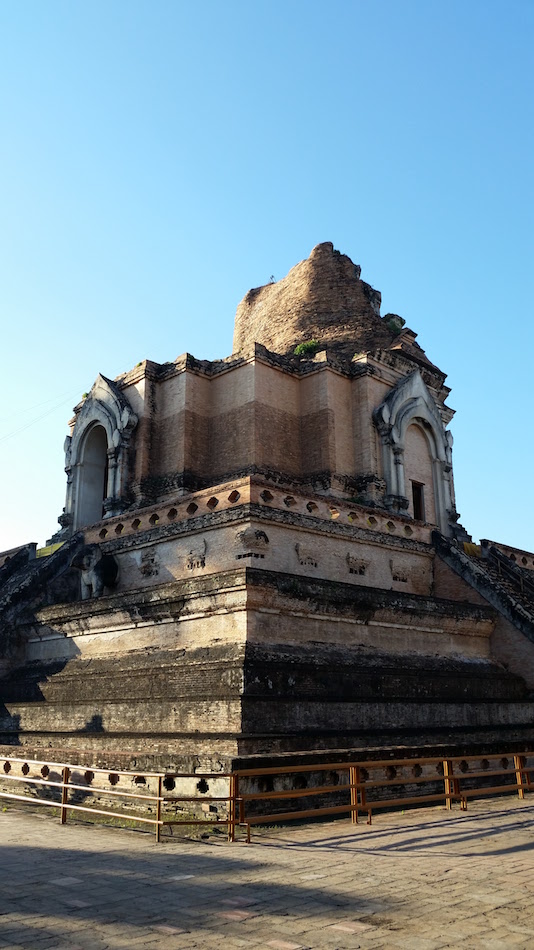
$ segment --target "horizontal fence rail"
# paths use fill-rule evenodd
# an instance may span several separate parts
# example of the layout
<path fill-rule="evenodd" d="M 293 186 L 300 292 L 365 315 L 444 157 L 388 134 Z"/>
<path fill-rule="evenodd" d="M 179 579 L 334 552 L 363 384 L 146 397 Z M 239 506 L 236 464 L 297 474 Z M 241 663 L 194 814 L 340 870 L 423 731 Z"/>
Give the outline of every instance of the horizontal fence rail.
<path fill-rule="evenodd" d="M 517 791 L 519 799 L 534 787 L 534 753 L 507 753 L 486 755 L 373 760 L 239 770 L 235 772 L 235 794 L 240 821 L 252 825 L 318 818 L 346 814 L 356 825 L 360 814 L 367 814 L 367 823 L 371 825 L 373 812 L 378 809 L 392 809 L 440 802 L 449 810 L 456 801 L 465 812 L 468 799 Z M 286 803 L 292 807 L 277 812 L 271 805 L 277 802 Z M 310 801 L 310 807 L 302 806 Z"/>
<path fill-rule="evenodd" d="M 239 805 L 235 792 L 235 779 L 231 773 L 168 773 L 115 770 L 3 756 L 0 760 L 0 799 L 9 800 L 59 809 L 61 823 L 66 824 L 69 812 L 80 812 L 119 822 L 130 821 L 153 827 L 156 841 L 160 841 L 162 827 L 182 825 L 227 826 L 229 840 L 235 840 L 236 826 L 245 829 L 247 841 L 250 841 L 250 826 L 236 819 L 236 811 Z M 200 818 L 184 810 L 181 814 L 170 814 L 170 806 L 181 805 L 208 807 L 208 817 Z M 208 795 L 209 781 L 225 785 L 225 794 Z M 216 802 L 224 807 L 224 815 L 209 813 L 210 804 Z M 181 790 L 172 794 L 176 788 L 178 783 Z M 21 788 L 22 794 L 17 793 L 16 788 Z"/>
<path fill-rule="evenodd" d="M 182 826 L 226 827 L 229 841 L 235 841 L 238 827 L 245 832 L 246 840 L 250 842 L 250 826 L 254 825 L 346 815 L 356 824 L 363 813 L 369 825 L 376 810 L 442 803 L 449 811 L 456 802 L 464 812 L 470 799 L 516 791 L 520 800 L 534 788 L 534 752 L 336 762 L 243 769 L 228 772 L 134 772 L 0 756 L 0 799 L 57 808 L 61 823 L 65 825 L 70 812 L 79 812 L 110 820 L 135 822 L 152 827 L 157 842 L 164 827 Z"/>

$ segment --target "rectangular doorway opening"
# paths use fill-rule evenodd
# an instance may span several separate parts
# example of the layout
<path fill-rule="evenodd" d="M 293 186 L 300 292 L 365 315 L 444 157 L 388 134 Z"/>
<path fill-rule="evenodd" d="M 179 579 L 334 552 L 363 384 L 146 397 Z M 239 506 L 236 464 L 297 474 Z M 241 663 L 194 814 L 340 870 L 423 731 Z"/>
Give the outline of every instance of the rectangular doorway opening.
<path fill-rule="evenodd" d="M 424 491 L 424 485 L 418 482 L 412 481 L 412 489 L 413 511 L 414 520 L 424 522 L 425 520 Z"/>

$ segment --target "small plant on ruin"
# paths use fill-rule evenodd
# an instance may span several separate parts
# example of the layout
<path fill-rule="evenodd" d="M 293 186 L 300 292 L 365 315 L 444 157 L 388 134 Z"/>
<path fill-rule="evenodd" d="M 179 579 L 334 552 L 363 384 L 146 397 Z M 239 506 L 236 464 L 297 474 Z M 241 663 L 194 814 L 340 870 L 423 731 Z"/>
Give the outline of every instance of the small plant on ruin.
<path fill-rule="evenodd" d="M 394 336 L 398 336 L 405 325 L 405 320 L 397 314 L 389 313 L 384 315 L 383 319 L 388 328 Z"/>
<path fill-rule="evenodd" d="M 320 346 L 319 340 L 312 339 L 301 343 L 296 346 L 294 350 L 294 354 L 299 357 L 306 357 L 313 358 L 316 354 Z"/>

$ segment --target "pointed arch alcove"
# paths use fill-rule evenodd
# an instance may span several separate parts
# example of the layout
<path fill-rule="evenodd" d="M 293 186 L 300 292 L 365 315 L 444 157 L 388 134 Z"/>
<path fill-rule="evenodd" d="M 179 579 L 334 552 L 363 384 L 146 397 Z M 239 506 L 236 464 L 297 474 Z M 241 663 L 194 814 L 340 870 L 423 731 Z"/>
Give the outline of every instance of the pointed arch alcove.
<path fill-rule="evenodd" d="M 95 424 L 86 430 L 80 449 L 80 455 L 76 515 L 75 519 L 76 527 L 80 527 L 91 524 L 102 519 L 104 515 L 104 502 L 108 495 L 107 487 L 109 467 L 108 462 L 108 447 L 106 431 L 102 425 Z"/>
<path fill-rule="evenodd" d="M 383 469 L 387 487 L 386 503 L 389 507 L 404 510 L 414 518 L 436 524 L 443 534 L 450 535 L 457 518 L 455 510 L 452 474 L 452 436 L 443 423 L 438 406 L 426 386 L 418 370 L 398 383 L 374 412 L 373 417 L 381 439 Z"/>
<path fill-rule="evenodd" d="M 64 513 L 59 520 L 66 532 L 72 533 L 104 518 L 119 514 L 123 506 L 121 498 L 128 480 L 128 448 L 132 433 L 137 423 L 137 416 L 117 385 L 100 374 L 90 392 L 76 412 L 74 428 L 65 443 L 65 468 L 67 475 L 67 492 Z"/>

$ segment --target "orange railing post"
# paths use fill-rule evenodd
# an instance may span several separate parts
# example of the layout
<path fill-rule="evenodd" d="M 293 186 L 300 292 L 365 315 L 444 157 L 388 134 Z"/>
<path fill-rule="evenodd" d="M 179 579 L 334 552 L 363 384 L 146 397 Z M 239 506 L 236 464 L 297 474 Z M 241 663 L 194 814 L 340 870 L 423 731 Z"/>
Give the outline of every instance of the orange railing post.
<path fill-rule="evenodd" d="M 70 775 L 70 769 L 66 765 L 62 771 L 61 807 L 61 824 L 65 824 L 67 821 L 67 813 L 68 793 L 69 791 L 68 786 Z"/>
<path fill-rule="evenodd" d="M 161 774 L 158 778 L 157 793 L 156 812 L 155 833 L 156 843 L 159 843 L 161 839 L 161 820 L 162 792 L 162 777 Z"/>
<path fill-rule="evenodd" d="M 235 774 L 231 773 L 229 780 L 229 798 L 228 831 L 228 839 L 231 843 L 235 841 L 235 829 L 236 807 L 236 784 L 237 780 Z"/>
<path fill-rule="evenodd" d="M 354 824 L 358 823 L 358 796 L 359 774 L 359 767 L 352 765 L 349 768 L 350 797 L 351 805 L 351 822 Z"/>
<path fill-rule="evenodd" d="M 520 799 L 524 799 L 524 772 L 525 760 L 523 756 L 519 755 L 514 755 L 514 764 L 516 777 L 516 781 L 518 788 L 518 796 Z"/>

